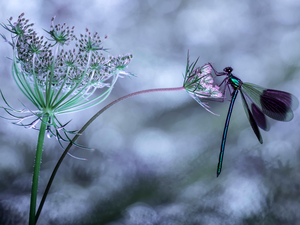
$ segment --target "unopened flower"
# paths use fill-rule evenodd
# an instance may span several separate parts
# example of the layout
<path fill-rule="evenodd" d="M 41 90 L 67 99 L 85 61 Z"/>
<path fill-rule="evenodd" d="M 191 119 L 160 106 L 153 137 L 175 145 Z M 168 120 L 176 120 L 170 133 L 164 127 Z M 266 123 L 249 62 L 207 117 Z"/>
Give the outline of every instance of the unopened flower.
<path fill-rule="evenodd" d="M 104 55 L 106 49 L 103 48 L 101 39 L 97 33 L 92 35 L 87 28 L 86 33 L 77 38 L 74 33 L 74 27 L 70 28 L 65 24 L 54 25 L 54 19 L 52 17 L 50 31 L 46 31 L 50 37 L 38 36 L 33 27 L 24 17 L 22 13 L 14 23 L 10 17 L 7 25 L 1 23 L 1 26 L 11 33 L 11 41 L 7 40 L 5 36 L 1 34 L 5 41 L 11 45 L 13 49 L 13 76 L 18 86 L 23 93 L 34 105 L 36 109 L 32 110 L 27 107 L 21 111 L 13 109 L 6 101 L 1 92 L 1 94 L 8 107 L 1 107 L 12 116 L 14 123 L 29 128 L 38 129 L 36 125 L 40 122 L 45 115 L 49 118 L 47 124 L 47 133 L 49 137 L 54 136 L 60 140 L 70 141 L 65 126 L 59 122 L 56 116 L 62 114 L 71 113 L 89 108 L 98 104 L 108 97 L 115 83 L 120 75 L 129 76 L 133 75 L 123 70 L 130 62 L 132 58 L 131 54 L 120 55 L 116 56 L 108 56 Z M 95 90 L 105 88 L 102 94 L 95 94 Z M 59 132 L 60 130 L 64 132 L 65 136 L 64 139 Z M 71 44 L 75 42 L 76 48 L 72 48 Z M 24 113 L 27 115 L 21 115 L 17 113 Z M 30 123 L 27 119 L 31 119 Z"/>
<path fill-rule="evenodd" d="M 210 64 L 206 64 L 200 67 L 195 68 L 197 63 L 198 59 L 190 65 L 189 64 L 189 56 L 187 59 L 187 63 L 186 70 L 184 78 L 184 82 L 183 86 L 193 99 L 194 99 L 203 107 L 208 111 L 213 114 L 216 115 L 216 114 L 209 110 L 209 108 L 208 104 L 201 101 L 203 99 L 215 99 L 213 98 L 219 99 L 223 98 L 223 93 L 219 90 L 219 86 L 215 84 L 214 78 L 213 77 L 211 73 L 212 69 Z"/>

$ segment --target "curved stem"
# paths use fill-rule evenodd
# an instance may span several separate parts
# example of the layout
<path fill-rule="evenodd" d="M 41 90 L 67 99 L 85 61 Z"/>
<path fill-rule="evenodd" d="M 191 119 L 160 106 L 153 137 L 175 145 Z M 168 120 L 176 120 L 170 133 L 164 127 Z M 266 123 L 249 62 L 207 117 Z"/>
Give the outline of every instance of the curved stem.
<path fill-rule="evenodd" d="M 88 126 L 100 115 L 105 111 L 114 105 L 121 101 L 134 96 L 136 95 L 148 93 L 152 92 L 169 91 L 174 91 L 185 90 L 185 88 L 183 87 L 178 87 L 174 88 L 163 88 L 151 89 L 135 92 L 124 96 L 112 102 L 104 107 L 93 116 L 79 131 L 74 137 L 65 150 L 61 156 L 54 169 L 52 173 L 44 193 L 35 218 L 36 218 L 36 223 L 38 219 L 42 209 L 48 193 L 57 171 L 64 158 L 73 144 Z"/>
<path fill-rule="evenodd" d="M 34 225 L 35 223 L 36 202 L 37 198 L 38 183 L 39 177 L 40 167 L 42 155 L 44 139 L 45 137 L 45 133 L 49 114 L 45 114 L 42 119 L 39 133 L 37 147 L 35 160 L 34 169 L 33 179 L 32 184 L 31 197 L 30 208 L 29 221 L 29 225 Z"/>

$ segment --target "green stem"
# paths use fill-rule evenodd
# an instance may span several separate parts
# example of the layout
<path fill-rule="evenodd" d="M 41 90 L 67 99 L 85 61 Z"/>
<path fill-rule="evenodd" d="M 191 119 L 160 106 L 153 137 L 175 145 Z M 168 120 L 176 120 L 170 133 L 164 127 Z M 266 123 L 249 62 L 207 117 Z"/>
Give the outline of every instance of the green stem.
<path fill-rule="evenodd" d="M 47 114 L 45 114 L 42 119 L 40 128 L 39 133 L 37 147 L 35 160 L 34 169 L 33 179 L 32 184 L 31 197 L 30 208 L 29 221 L 29 225 L 34 225 L 35 223 L 36 202 L 37 198 L 38 183 L 39 177 L 40 167 L 42 155 L 44 139 L 45 137 L 46 127 L 47 125 L 46 124 L 48 120 L 49 115 Z"/>
<path fill-rule="evenodd" d="M 64 158 L 73 144 L 88 126 L 101 114 L 112 106 L 116 104 L 121 101 L 134 96 L 136 95 L 153 92 L 168 91 L 174 91 L 185 90 L 185 88 L 183 87 L 177 87 L 175 88 L 165 88 L 151 89 L 135 92 L 124 96 L 114 101 L 107 105 L 95 114 L 80 130 L 74 137 L 65 150 L 61 156 L 54 169 L 52 173 L 44 193 L 37 212 L 35 218 L 36 222 L 37 222 L 45 201 L 48 193 L 58 169 Z"/>

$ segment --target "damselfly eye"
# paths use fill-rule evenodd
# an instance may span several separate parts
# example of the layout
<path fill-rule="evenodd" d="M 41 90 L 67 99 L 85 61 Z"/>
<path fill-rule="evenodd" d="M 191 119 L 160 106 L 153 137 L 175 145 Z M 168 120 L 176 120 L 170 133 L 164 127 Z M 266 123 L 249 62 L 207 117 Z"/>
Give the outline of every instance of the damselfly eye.
<path fill-rule="evenodd" d="M 223 71 L 229 74 L 233 71 L 232 67 L 227 67 L 223 69 Z"/>

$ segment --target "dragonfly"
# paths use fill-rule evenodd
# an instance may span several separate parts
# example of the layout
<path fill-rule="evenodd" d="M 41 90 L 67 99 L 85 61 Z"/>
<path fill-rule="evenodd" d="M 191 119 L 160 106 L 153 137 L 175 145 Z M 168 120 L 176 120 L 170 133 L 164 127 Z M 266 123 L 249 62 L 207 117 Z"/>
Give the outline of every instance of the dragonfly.
<path fill-rule="evenodd" d="M 269 125 L 266 116 L 279 121 L 285 121 L 287 122 L 292 120 L 294 116 L 293 111 L 298 107 L 299 103 L 298 99 L 292 94 L 282 91 L 271 89 L 267 89 L 251 83 L 244 83 L 237 77 L 232 74 L 233 68 L 229 67 L 224 68 L 222 72 L 217 72 L 211 64 L 210 65 L 217 77 L 218 76 L 227 76 L 221 83 L 220 86 L 224 83 L 225 84 L 224 91 L 224 99 L 225 97 L 226 87 L 231 95 L 231 99 L 225 123 L 222 139 L 217 170 L 217 177 L 220 175 L 222 168 L 226 139 L 230 120 L 236 98 L 239 92 L 241 93 L 243 105 L 245 110 L 246 115 L 255 134 L 261 144 L 264 142 L 260 133 L 259 127 L 265 131 L 269 131 Z"/>

